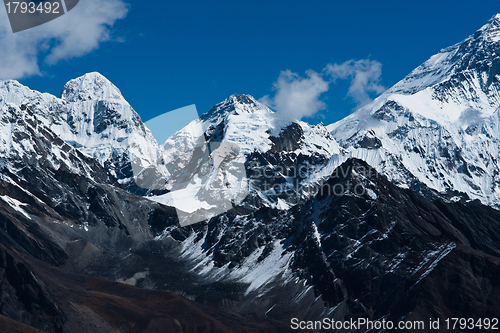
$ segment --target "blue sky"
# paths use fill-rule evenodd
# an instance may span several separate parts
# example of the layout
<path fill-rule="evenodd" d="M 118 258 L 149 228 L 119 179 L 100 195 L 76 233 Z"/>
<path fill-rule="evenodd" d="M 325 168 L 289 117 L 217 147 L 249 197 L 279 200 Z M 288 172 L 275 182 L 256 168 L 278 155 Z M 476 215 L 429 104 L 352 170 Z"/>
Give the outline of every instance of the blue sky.
<path fill-rule="evenodd" d="M 419 65 L 441 49 L 461 41 L 478 29 L 492 16 L 500 11 L 500 4 L 497 0 L 471 1 L 313 1 L 259 1 L 196 1 L 80 0 L 79 5 L 65 16 L 75 13 L 68 21 L 41 26 L 41 30 L 63 29 L 41 41 L 32 41 L 38 32 L 36 27 L 22 37 L 27 46 L 35 48 L 19 66 L 36 65 L 35 69 L 12 73 L 4 66 L 0 66 L 0 78 L 15 78 L 33 89 L 58 95 L 66 82 L 87 72 L 98 71 L 113 82 L 145 121 L 168 111 L 195 104 L 199 112 L 203 113 L 232 94 L 249 94 L 258 99 L 268 95 L 272 103 L 274 96 L 273 86 L 281 78 L 283 82 L 312 78 L 305 73 L 310 69 L 323 78 L 328 64 L 344 64 L 352 68 L 362 60 L 374 68 L 380 65 L 381 73 L 374 72 L 374 88 L 367 94 L 373 99 L 384 87 L 390 87 Z M 324 105 L 316 105 L 315 109 L 327 108 L 304 119 L 314 123 L 322 121 L 326 124 L 339 120 L 354 110 L 361 102 L 348 93 L 352 81 L 337 70 L 335 84 L 330 78 L 328 90 L 318 95 Z M 4 45 L 1 54 L 12 55 L 17 51 Z M 6 30 L 0 38 L 0 46 L 10 38 Z M 99 1 L 106 3 L 108 7 L 99 6 Z M 64 29 L 72 31 L 69 38 Z M 275 101 L 276 107 L 286 107 Z"/>

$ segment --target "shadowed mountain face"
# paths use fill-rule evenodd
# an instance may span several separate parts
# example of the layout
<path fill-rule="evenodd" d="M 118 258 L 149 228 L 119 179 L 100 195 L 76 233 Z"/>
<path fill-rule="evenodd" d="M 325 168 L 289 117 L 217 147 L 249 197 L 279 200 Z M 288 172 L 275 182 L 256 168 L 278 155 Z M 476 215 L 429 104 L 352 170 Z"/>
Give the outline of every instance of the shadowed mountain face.
<path fill-rule="evenodd" d="M 182 297 L 165 291 L 147 290 L 124 284 L 70 273 L 64 270 L 58 269 L 34 258 L 19 257 L 2 247 L 0 251 L 0 269 L 2 273 L 2 313 L 18 321 L 9 321 L 0 316 L 0 321 L 12 329 L 7 332 L 41 332 L 18 322 L 28 322 L 32 325 L 50 332 L 221 332 L 240 332 L 243 328 L 246 332 L 259 331 L 278 332 L 283 331 L 284 324 L 280 322 L 247 320 L 231 314 L 221 314 L 206 307 L 200 306 Z"/>
<path fill-rule="evenodd" d="M 408 316 L 421 319 L 436 318 L 446 319 L 450 315 L 467 317 L 498 316 L 500 283 L 497 277 L 500 270 L 500 212 L 485 206 L 476 205 L 447 204 L 441 201 L 430 202 L 414 192 L 398 188 L 362 161 L 353 159 L 344 163 L 324 185 L 326 191 L 293 212 L 294 222 L 288 250 L 294 251 L 292 267 L 296 268 L 302 276 L 313 283 L 325 301 L 338 309 L 333 312 L 334 316 L 361 317 L 369 316 L 374 319 L 384 317 L 394 320 Z M 328 188 L 342 188 L 351 188 L 351 193 L 338 196 L 325 194 Z"/>
<path fill-rule="evenodd" d="M 426 320 L 430 318 L 447 318 L 451 315 L 477 318 L 498 316 L 500 285 L 500 212 L 486 206 L 431 202 L 414 192 L 398 188 L 363 161 L 352 159 L 339 166 L 311 199 L 286 211 L 264 208 L 254 211 L 236 209 L 203 223 L 181 228 L 172 211 L 140 198 L 130 195 L 102 203 L 101 220 L 110 219 L 121 200 L 134 210 L 149 210 L 149 217 L 135 217 L 148 222 L 143 228 L 141 239 L 136 233 L 139 225 L 127 225 L 128 219 L 118 218 L 115 224 L 89 225 L 88 229 L 57 223 L 54 219 L 80 221 L 78 217 L 50 214 L 50 207 L 40 203 L 32 208 L 11 202 L 2 195 L 2 242 L 0 268 L 2 273 L 0 310 L 3 315 L 43 330 L 58 332 L 118 331 L 137 332 L 163 331 L 167 327 L 174 331 L 181 327 L 184 332 L 260 331 L 286 331 L 292 317 L 311 320 L 326 317 L 340 319 L 356 318 Z M 123 190 L 102 185 L 108 191 L 101 196 L 118 196 Z M 16 193 L 11 183 L 2 183 L 1 188 L 12 195 Z M 145 289 L 163 289 L 182 295 L 190 300 L 169 293 Z M 255 286 L 253 271 L 263 281 Z M 124 280 L 135 287 L 110 281 Z M 21 195 L 9 200 L 25 200 Z"/>
<path fill-rule="evenodd" d="M 289 320 L 294 313 L 297 317 L 321 319 L 326 316 L 340 320 L 355 318 L 386 319 L 395 321 L 405 318 L 414 320 L 445 319 L 452 315 L 477 318 L 498 316 L 500 283 L 497 277 L 500 272 L 500 211 L 475 203 L 467 205 L 439 201 L 431 202 L 413 191 L 398 188 L 364 162 L 356 159 L 350 159 L 336 169 L 330 178 L 318 188 L 318 193 L 311 199 L 286 211 L 263 208 L 253 212 L 234 210 L 207 223 L 185 228 L 168 228 L 167 234 L 189 245 L 180 256 L 202 263 L 195 266 L 195 270 L 204 278 L 202 283 L 208 287 L 227 280 L 226 293 L 202 293 L 190 284 L 177 287 L 196 301 L 204 302 L 212 296 L 231 298 L 234 307 L 242 312 L 248 311 L 247 301 L 256 309 L 268 310 L 266 317 L 278 320 Z M 155 284 L 154 276 L 169 276 L 156 266 L 142 283 Z M 238 272 L 259 272 L 258 279 L 267 282 L 259 284 Z M 242 295 L 234 298 L 234 293 Z"/>

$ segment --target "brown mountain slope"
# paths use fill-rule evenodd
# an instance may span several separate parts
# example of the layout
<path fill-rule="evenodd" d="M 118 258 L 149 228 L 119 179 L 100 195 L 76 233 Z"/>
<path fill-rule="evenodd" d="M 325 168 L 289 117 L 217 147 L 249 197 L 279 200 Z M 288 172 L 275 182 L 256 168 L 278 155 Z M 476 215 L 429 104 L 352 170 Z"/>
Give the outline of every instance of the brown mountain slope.
<path fill-rule="evenodd" d="M 39 260 L 11 251 L 0 245 L 0 266 L 2 297 L 9 298 L 12 309 L 10 316 L 24 322 L 27 315 L 34 326 L 43 328 L 50 332 L 70 332 L 74 333 L 85 332 L 187 332 L 284 332 L 288 330 L 285 323 L 251 321 L 247 319 L 229 315 L 209 314 L 207 310 L 180 296 L 164 291 L 143 289 L 124 284 L 71 273 L 47 264 Z M 5 327 L 10 327 L 8 332 L 36 332 L 37 330 L 13 321 L 6 321 Z"/>

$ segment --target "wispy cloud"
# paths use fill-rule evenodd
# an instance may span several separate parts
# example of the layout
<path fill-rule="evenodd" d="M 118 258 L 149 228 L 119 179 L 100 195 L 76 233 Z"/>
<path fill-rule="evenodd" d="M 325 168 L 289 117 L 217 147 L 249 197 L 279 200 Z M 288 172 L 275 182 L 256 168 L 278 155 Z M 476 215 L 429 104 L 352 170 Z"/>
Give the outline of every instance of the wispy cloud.
<path fill-rule="evenodd" d="M 306 71 L 306 77 L 302 77 L 296 73 L 289 71 L 291 70 L 282 71 L 278 79 L 273 85 L 274 94 L 271 98 L 268 94 L 259 101 L 277 111 L 276 116 L 282 119 L 294 120 L 315 115 L 318 111 L 326 109 L 326 105 L 321 98 L 322 94 L 326 92 L 339 80 L 350 80 L 350 84 L 347 96 L 352 98 L 358 107 L 364 106 L 371 101 L 370 94 L 379 94 L 386 90 L 380 83 L 382 68 L 382 64 L 377 61 L 366 59 L 360 60 L 350 60 L 340 64 L 328 64 L 321 73 L 310 70 Z"/>
<path fill-rule="evenodd" d="M 326 108 L 326 104 L 320 99 L 320 95 L 329 90 L 329 83 L 322 78 L 320 74 L 312 70 L 306 72 L 307 77 L 302 77 L 295 73 L 287 70 L 281 72 L 277 82 L 273 83 L 273 88 L 276 92 L 272 98 L 268 96 L 263 97 L 260 102 L 276 110 L 278 117 L 293 120 L 314 115 L 318 111 Z"/>
<path fill-rule="evenodd" d="M 8 21 L 6 11 L 0 9 L 0 79 L 19 79 L 35 75 L 40 75 L 40 63 L 43 62 L 49 65 L 53 65 L 62 60 L 83 56 L 98 48 L 101 43 L 111 40 L 110 29 L 118 19 L 123 19 L 127 14 L 129 6 L 122 0 L 83 0 L 75 8 L 66 14 L 48 23 L 28 30 L 13 34 Z"/>
<path fill-rule="evenodd" d="M 366 59 L 360 60 L 350 60 L 340 64 L 328 64 L 325 69 L 325 71 L 331 78 L 334 82 L 338 79 L 350 79 L 350 85 L 348 94 L 357 104 L 358 107 L 364 106 L 372 100 L 368 94 L 371 93 L 380 94 L 386 90 L 380 83 L 380 79 L 382 72 L 382 64 L 377 61 Z"/>

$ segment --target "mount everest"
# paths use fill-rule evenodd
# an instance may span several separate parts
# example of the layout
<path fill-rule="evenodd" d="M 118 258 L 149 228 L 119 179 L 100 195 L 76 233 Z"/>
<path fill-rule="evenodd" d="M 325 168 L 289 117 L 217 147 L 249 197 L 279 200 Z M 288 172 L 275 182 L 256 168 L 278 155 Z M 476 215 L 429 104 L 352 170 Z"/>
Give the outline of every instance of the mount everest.
<path fill-rule="evenodd" d="M 499 208 L 498 165 L 499 152 L 498 145 L 499 131 L 498 122 L 500 102 L 499 98 L 500 80 L 498 69 L 500 40 L 500 15 L 496 15 L 474 34 L 462 42 L 442 50 L 416 69 L 370 104 L 342 120 L 327 127 L 341 146 L 349 150 L 349 156 L 361 158 L 389 177 L 391 181 L 400 186 L 416 189 L 415 179 L 440 193 L 447 194 L 451 200 L 478 199 L 484 204 Z"/>

